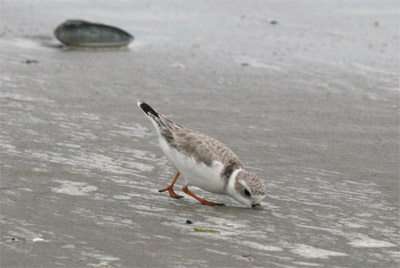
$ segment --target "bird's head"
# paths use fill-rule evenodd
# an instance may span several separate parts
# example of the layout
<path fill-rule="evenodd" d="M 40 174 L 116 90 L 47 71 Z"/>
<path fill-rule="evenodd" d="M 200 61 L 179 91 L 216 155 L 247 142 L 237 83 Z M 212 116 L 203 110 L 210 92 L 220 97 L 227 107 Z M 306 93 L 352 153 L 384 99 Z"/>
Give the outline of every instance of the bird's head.
<path fill-rule="evenodd" d="M 238 169 L 233 172 L 229 179 L 227 187 L 227 194 L 236 200 L 250 208 L 253 208 L 261 205 L 261 201 L 265 198 L 266 194 L 266 188 L 263 182 L 256 174 L 246 171 L 242 169 Z"/>

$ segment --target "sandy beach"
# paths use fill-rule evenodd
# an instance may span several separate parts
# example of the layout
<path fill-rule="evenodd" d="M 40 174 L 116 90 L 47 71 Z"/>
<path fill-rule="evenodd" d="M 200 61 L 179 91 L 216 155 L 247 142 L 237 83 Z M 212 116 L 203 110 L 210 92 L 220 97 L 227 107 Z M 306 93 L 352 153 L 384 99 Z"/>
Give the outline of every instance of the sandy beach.
<path fill-rule="evenodd" d="M 39 267 L 396 267 L 400 266 L 399 171 L 399 1 L 288 1 L 205 2 L 71 1 L 6 1 L 0 1 L 0 85 L 1 89 L 0 162 L 1 179 L 0 192 L 0 267 Z M 177 201 L 158 191 L 169 184 L 176 171 L 159 149 L 153 127 L 136 105 L 138 99 L 146 100 L 156 109 L 182 125 L 217 138 L 233 150 L 247 168 L 264 179 L 268 189 L 262 210 L 245 208 L 232 199 L 193 188 L 194 193 L 209 200 L 226 204 L 222 207 L 205 206 L 188 196 Z M 136 39 L 126 50 L 70 50 L 63 48 L 53 35 L 53 30 L 67 19 L 82 19 L 115 25 L 133 34 Z M 216 230 L 212 233 L 198 232 L 194 228 Z M 181 194 L 182 181 L 177 180 L 177 193 Z"/>

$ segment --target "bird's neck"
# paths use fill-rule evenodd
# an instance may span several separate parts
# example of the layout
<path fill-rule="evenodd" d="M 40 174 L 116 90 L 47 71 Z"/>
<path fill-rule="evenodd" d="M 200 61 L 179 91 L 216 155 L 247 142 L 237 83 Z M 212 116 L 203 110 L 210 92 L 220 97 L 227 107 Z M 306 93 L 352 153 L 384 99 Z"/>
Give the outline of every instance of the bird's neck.
<path fill-rule="evenodd" d="M 234 196 L 236 191 L 235 188 L 236 183 L 237 179 L 237 176 L 240 171 L 242 171 L 244 170 L 240 168 L 235 170 L 234 170 L 230 176 L 227 183 L 226 190 L 227 194 L 231 196 Z"/>

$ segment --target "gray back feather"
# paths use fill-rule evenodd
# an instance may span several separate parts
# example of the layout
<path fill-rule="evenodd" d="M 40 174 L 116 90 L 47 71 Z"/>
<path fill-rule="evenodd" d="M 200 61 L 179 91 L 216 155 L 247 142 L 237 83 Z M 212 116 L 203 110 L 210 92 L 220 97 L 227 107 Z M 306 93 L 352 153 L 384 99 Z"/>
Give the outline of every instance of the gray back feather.
<path fill-rule="evenodd" d="M 220 161 L 224 166 L 224 167 L 221 173 L 222 177 L 227 180 L 235 169 L 243 168 L 242 164 L 238 158 L 229 148 L 219 141 L 204 134 L 199 133 L 176 124 L 172 121 L 164 116 L 160 115 L 159 118 L 154 118 L 158 125 L 161 135 L 169 145 L 189 157 L 191 157 L 200 162 L 208 166 L 211 166 L 213 161 Z"/>

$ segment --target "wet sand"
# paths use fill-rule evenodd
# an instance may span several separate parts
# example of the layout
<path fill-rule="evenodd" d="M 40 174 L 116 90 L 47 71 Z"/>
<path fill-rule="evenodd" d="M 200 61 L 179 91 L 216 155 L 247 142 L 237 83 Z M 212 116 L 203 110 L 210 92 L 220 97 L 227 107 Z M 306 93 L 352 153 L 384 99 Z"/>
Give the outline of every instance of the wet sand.
<path fill-rule="evenodd" d="M 137 3 L 126 2 L 93 4 L 92 0 L 78 5 L 76 1 L 2 1 L 0 10 L 1 158 L 1 267 L 380 267 L 398 267 L 400 263 L 399 210 L 399 9 L 397 1 L 371 1 L 358 3 L 297 1 L 291 2 L 209 3 L 159 2 Z M 203 132 L 224 142 L 237 154 L 247 168 L 264 178 L 269 191 L 262 210 L 247 209 L 229 198 L 194 189 L 195 193 L 209 200 L 226 203 L 225 207 L 208 207 L 187 196 L 179 201 L 157 191 L 168 185 L 176 172 L 157 146 L 153 127 L 136 106 L 136 99 L 143 99 L 182 125 Z M 126 51 L 81 51 L 61 49 L 51 33 L 63 20 L 77 18 L 110 23 L 131 32 L 137 38 Z M 194 228 L 216 230 L 220 233 L 195 232 Z"/>

